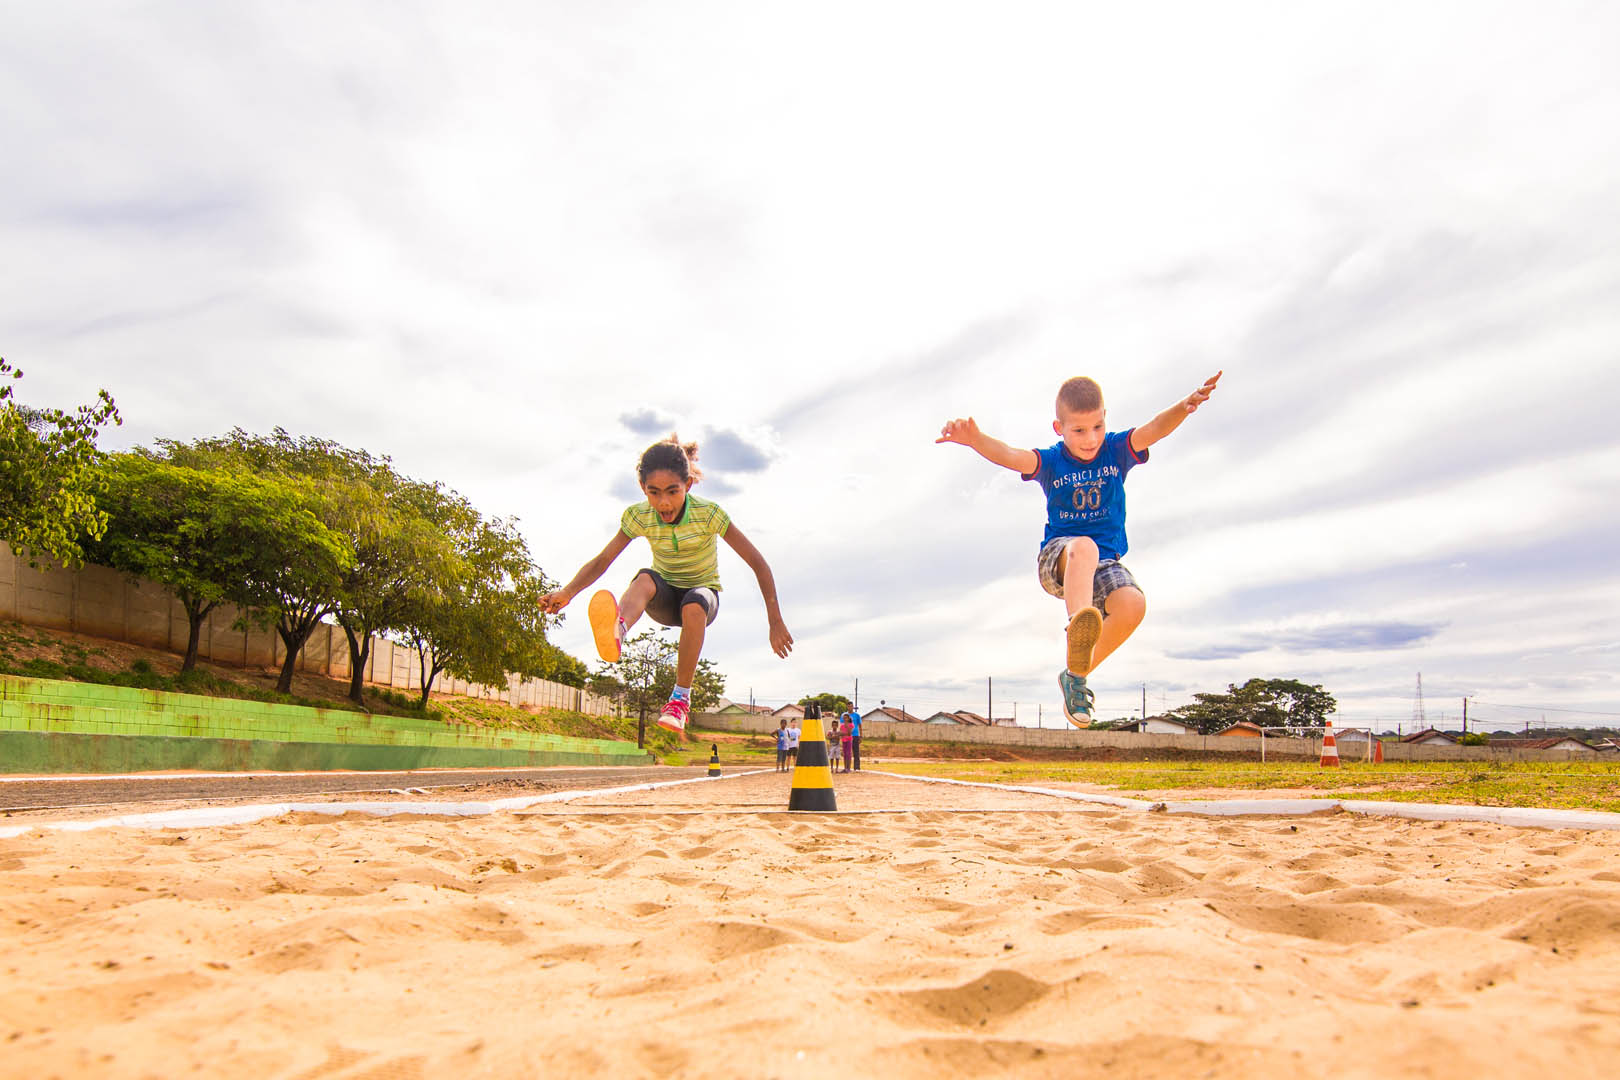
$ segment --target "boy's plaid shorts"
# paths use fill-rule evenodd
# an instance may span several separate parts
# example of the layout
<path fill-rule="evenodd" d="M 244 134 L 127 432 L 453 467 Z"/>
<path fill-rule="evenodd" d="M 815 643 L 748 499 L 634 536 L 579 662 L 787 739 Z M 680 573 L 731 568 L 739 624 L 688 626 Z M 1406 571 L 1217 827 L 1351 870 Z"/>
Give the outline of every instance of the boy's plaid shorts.
<path fill-rule="evenodd" d="M 1142 591 L 1130 571 L 1115 558 L 1100 561 L 1093 579 L 1093 606 L 1106 614 L 1105 604 L 1107 596 L 1120 587 L 1129 586 Z M 1062 582 L 1057 573 L 1059 558 L 1071 538 L 1059 537 L 1043 546 L 1038 557 L 1038 574 L 1043 588 L 1054 597 L 1063 598 Z"/>

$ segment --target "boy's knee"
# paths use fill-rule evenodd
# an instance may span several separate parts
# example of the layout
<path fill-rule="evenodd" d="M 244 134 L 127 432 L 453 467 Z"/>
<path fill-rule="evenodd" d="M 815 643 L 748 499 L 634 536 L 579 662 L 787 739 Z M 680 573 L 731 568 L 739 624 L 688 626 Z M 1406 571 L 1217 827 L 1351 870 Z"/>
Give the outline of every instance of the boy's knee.
<path fill-rule="evenodd" d="M 1066 552 L 1070 559 L 1079 559 L 1095 561 L 1101 556 L 1097 544 L 1092 538 L 1082 536 L 1074 538 L 1067 546 Z"/>
<path fill-rule="evenodd" d="M 1105 617 L 1122 619 L 1133 625 L 1140 623 L 1145 615 L 1146 605 L 1145 595 L 1138 589 L 1130 586 L 1123 586 L 1109 593 L 1105 601 Z"/>
<path fill-rule="evenodd" d="M 695 626 L 700 629 L 706 627 L 708 619 L 708 612 L 701 604 L 695 603 L 684 604 L 681 610 L 681 617 L 683 626 Z"/>

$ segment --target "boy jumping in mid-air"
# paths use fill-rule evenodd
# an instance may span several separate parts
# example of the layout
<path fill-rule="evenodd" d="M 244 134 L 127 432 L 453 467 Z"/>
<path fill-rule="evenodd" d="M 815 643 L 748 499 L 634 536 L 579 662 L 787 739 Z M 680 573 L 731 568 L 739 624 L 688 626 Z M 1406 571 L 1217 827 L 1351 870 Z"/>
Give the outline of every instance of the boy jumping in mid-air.
<path fill-rule="evenodd" d="M 1139 427 L 1120 432 L 1106 432 L 1103 400 L 1099 384 L 1087 377 L 1070 378 L 1059 389 L 1053 426 L 1061 441 L 1043 450 L 1017 449 L 981 432 L 972 417 L 948 421 L 936 443 L 953 442 L 968 446 L 993 463 L 1017 471 L 1024 480 L 1038 480 L 1047 500 L 1048 521 L 1036 565 L 1046 592 L 1065 600 L 1068 613 L 1066 666 L 1059 676 L 1066 714 L 1074 725 L 1085 728 L 1091 723 L 1094 699 L 1085 678 L 1124 641 L 1144 619 L 1145 595 L 1120 560 L 1126 552 L 1124 479 L 1130 468 L 1147 460 L 1149 448 L 1172 432 L 1212 394 L 1221 375 L 1219 371 L 1196 390 Z"/>

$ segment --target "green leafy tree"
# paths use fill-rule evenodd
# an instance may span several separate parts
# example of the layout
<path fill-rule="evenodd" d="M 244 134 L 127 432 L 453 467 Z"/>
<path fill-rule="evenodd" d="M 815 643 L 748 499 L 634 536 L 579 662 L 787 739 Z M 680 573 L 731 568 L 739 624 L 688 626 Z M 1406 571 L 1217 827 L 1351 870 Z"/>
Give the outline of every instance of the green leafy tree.
<path fill-rule="evenodd" d="M 559 652 L 545 640 L 546 619 L 537 602 L 552 586 L 530 559 L 527 547 L 512 521 L 498 519 L 478 521 L 475 514 L 453 533 L 467 575 L 434 592 L 417 595 L 403 618 L 403 634 L 419 654 L 424 706 L 434 681 L 441 672 L 490 686 L 504 683 L 508 673 L 526 677 L 545 677 L 557 669 Z"/>
<path fill-rule="evenodd" d="M 808 695 L 799 699 L 798 704 L 802 706 L 816 704 L 820 706 L 824 715 L 836 716 L 851 709 L 852 705 L 851 699 L 846 696 L 829 692 L 825 692 L 814 695 Z"/>
<path fill-rule="evenodd" d="M 273 477 L 182 466 L 146 450 L 108 456 L 103 469 L 106 491 L 102 499 L 109 523 L 103 538 L 87 543 L 86 552 L 95 561 L 167 587 L 186 610 L 189 634 L 181 670 L 193 670 L 197 660 L 202 622 L 222 601 L 246 607 L 257 599 L 253 585 L 275 569 L 266 565 L 266 555 L 284 550 L 287 536 L 299 536 L 339 558 L 342 545 L 309 510 L 300 493 Z"/>
<path fill-rule="evenodd" d="M 81 537 L 99 538 L 106 530 L 107 514 L 96 505 L 101 486 L 96 439 L 104 424 L 122 424 L 112 397 L 102 389 L 95 405 L 82 405 L 73 414 L 56 409 L 35 409 L 14 402 L 10 383 L 23 375 L 0 357 L 0 536 L 36 566 L 41 555 L 75 568 L 84 564 Z"/>
<path fill-rule="evenodd" d="M 1252 678 L 1241 686 L 1230 684 L 1226 694 L 1195 693 L 1193 703 L 1171 710 L 1168 715 L 1194 725 L 1201 734 L 1212 734 L 1239 722 L 1247 722 L 1266 727 L 1320 728 L 1336 707 L 1336 701 L 1322 686 L 1306 684 L 1296 680 L 1271 680 Z"/>
<path fill-rule="evenodd" d="M 311 473 L 298 467 L 307 449 L 278 429 L 272 438 L 262 439 L 236 429 L 226 436 L 187 444 L 159 439 L 161 454 L 178 465 L 222 473 L 248 473 L 270 482 L 287 504 L 279 510 L 302 524 L 277 534 L 257 558 L 234 598 L 244 607 L 246 622 L 275 628 L 286 652 L 276 689 L 288 693 L 303 646 L 321 619 L 337 611 L 343 597 L 343 585 L 353 571 L 356 556 L 352 540 L 356 516 L 373 508 L 374 500 L 358 486 L 326 474 Z"/>
<path fill-rule="evenodd" d="M 346 483 L 371 495 L 361 497 L 366 509 L 349 517 L 354 526 L 349 537 L 355 552 L 355 563 L 343 581 L 335 619 L 344 630 L 349 648 L 351 677 L 349 699 L 362 703 L 364 673 L 374 635 L 402 630 L 413 607 L 423 596 L 433 597 L 455 588 L 469 572 L 443 522 L 472 512 L 462 498 L 438 486 L 400 478 L 384 459 L 376 463 L 367 457 L 351 460 L 359 467 Z"/>

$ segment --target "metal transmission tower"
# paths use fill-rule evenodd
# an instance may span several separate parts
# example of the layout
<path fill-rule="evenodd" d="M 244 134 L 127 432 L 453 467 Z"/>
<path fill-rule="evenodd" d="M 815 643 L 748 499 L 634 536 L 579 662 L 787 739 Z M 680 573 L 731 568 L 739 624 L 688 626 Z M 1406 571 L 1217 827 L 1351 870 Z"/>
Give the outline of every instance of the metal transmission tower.
<path fill-rule="evenodd" d="M 1413 711 L 1413 721 L 1416 731 L 1426 730 L 1428 726 L 1426 719 L 1421 678 L 1421 672 L 1417 672 L 1417 677 Z"/>

